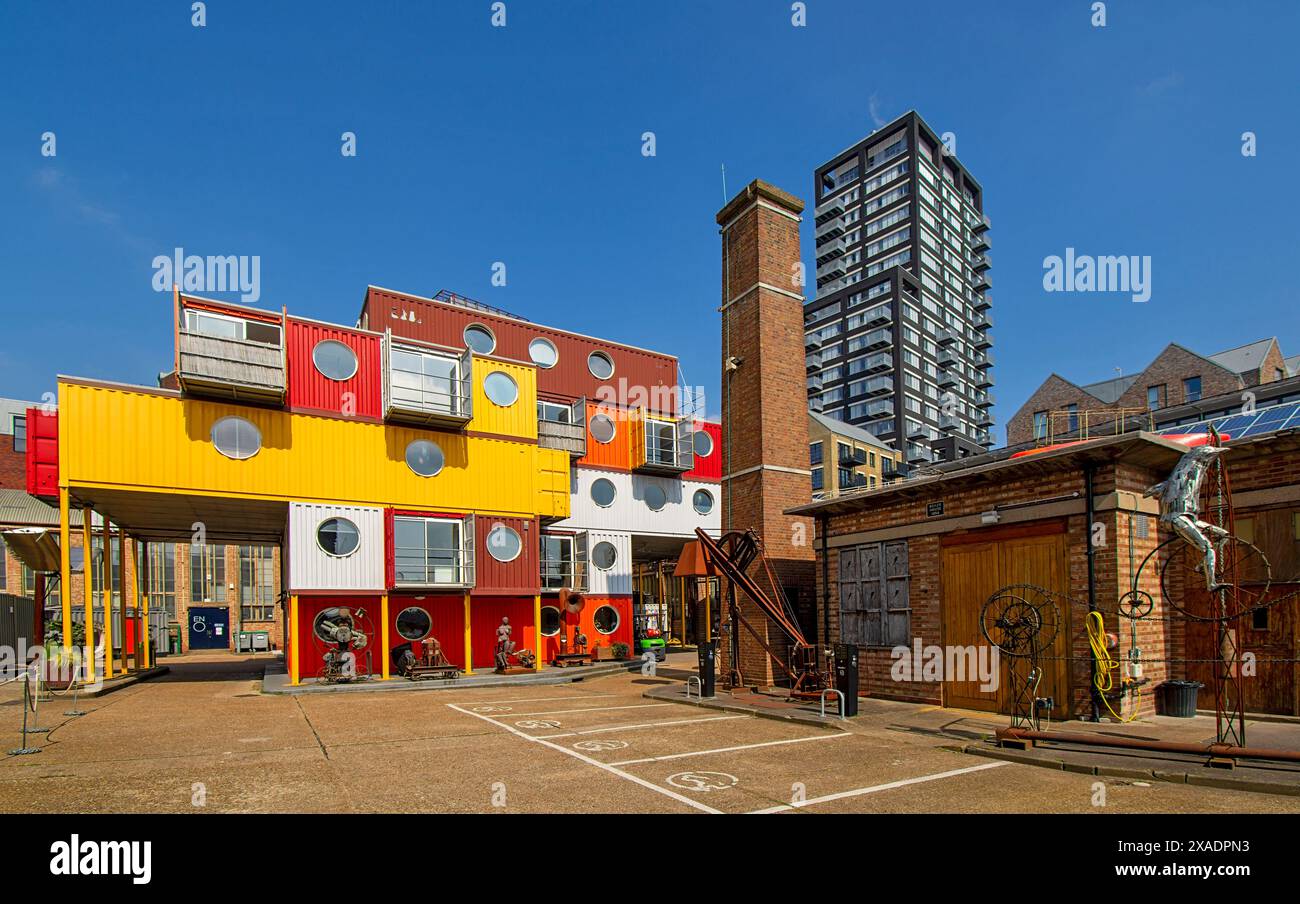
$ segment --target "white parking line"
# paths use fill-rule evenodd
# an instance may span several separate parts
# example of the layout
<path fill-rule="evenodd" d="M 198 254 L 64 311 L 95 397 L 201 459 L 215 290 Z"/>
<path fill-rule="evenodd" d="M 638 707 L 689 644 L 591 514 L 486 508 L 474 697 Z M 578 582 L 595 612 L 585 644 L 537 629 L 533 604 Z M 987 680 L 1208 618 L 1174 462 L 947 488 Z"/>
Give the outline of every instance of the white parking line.
<path fill-rule="evenodd" d="M 663 721 L 644 723 L 620 725 L 541 736 L 536 736 L 542 739 L 548 739 L 609 732 L 613 731 L 630 730 L 676 725 L 701 723 L 728 720 L 754 718 L 747 715 L 734 715 L 732 716 L 725 716 Z"/>
<path fill-rule="evenodd" d="M 680 705 L 673 702 L 667 703 L 644 704 L 604 707 L 593 707 L 574 709 L 532 712 L 512 712 L 511 715 L 528 716 L 605 711 L 676 706 Z"/>
<path fill-rule="evenodd" d="M 768 814 L 797 809 L 821 803 L 870 794 L 980 771 L 1010 765 L 1006 760 L 980 765 L 863 788 L 856 789 L 759 810 L 751 811 L 752 814 Z"/>
<path fill-rule="evenodd" d="M 849 731 L 836 734 L 828 734 L 806 737 L 749 744 L 736 746 L 634 759 L 614 762 L 609 765 L 620 766 L 661 761 L 739 751 L 774 746 L 851 737 Z"/>
<path fill-rule="evenodd" d="M 650 782 L 572 750 L 567 749 L 542 738 L 530 736 L 512 727 L 501 723 L 487 716 L 464 709 L 454 704 L 446 704 L 451 708 L 464 714 L 476 717 L 505 729 L 520 738 L 540 744 L 645 788 L 707 813 L 720 814 L 720 811 L 680 794 Z"/>
<path fill-rule="evenodd" d="M 468 706 L 528 702 L 545 702 L 559 700 L 574 700 L 592 698 L 612 698 L 617 696 L 612 694 L 587 694 L 583 695 L 575 695 L 548 697 L 516 698 L 493 700 L 486 700 L 470 702 L 462 702 L 461 705 Z"/>

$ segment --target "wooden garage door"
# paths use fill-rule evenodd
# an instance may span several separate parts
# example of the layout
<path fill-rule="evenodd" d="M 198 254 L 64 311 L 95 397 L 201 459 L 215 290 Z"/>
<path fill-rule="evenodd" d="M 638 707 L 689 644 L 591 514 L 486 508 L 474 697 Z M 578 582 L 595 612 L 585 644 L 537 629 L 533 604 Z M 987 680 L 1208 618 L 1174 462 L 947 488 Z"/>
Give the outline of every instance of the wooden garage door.
<path fill-rule="evenodd" d="M 945 544 L 942 551 L 941 569 L 944 645 L 987 647 L 978 620 L 983 605 L 997 590 L 1008 585 L 1023 583 L 1045 587 L 1064 598 L 1068 592 L 1068 566 L 1064 526 L 1053 523 L 1028 532 L 1024 529 L 975 534 Z M 1054 697 L 1056 705 L 1052 718 L 1063 718 L 1069 705 L 1069 669 L 1068 656 L 1070 614 L 1067 606 L 1060 606 L 1058 616 L 1062 623 L 1050 655 L 1058 658 L 1044 661 L 1044 678 L 1037 695 Z M 945 706 L 1006 713 L 1010 710 L 1009 662 L 1004 659 L 997 691 L 982 691 L 978 680 L 944 683 Z"/>

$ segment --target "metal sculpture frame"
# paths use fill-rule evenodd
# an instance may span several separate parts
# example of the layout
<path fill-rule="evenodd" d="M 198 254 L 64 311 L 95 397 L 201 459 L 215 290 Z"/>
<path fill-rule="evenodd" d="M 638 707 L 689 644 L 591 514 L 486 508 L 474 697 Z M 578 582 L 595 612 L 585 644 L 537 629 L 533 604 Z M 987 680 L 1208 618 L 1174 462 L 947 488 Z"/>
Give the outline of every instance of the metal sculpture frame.
<path fill-rule="evenodd" d="M 1008 671 L 1011 696 L 1011 727 L 1016 728 L 1028 726 L 1034 730 L 1040 728 L 1040 699 L 1037 694 L 1042 678 L 1041 656 L 1054 642 L 1060 630 L 1060 613 L 1048 590 L 1037 585 L 1020 584 L 1003 587 L 985 602 L 980 612 L 980 631 L 987 641 L 1010 660 Z"/>

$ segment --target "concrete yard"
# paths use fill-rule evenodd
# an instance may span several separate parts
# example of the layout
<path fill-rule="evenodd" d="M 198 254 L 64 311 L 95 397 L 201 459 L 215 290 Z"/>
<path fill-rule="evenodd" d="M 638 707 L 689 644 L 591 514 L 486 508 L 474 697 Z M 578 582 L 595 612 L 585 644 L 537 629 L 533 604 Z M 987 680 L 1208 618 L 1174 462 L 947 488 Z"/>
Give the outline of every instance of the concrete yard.
<path fill-rule="evenodd" d="M 0 758 L 0 812 L 731 812 L 814 813 L 857 812 L 1162 812 L 1263 813 L 1300 812 L 1300 797 L 1096 776 L 964 754 L 952 738 L 956 722 L 976 732 L 1003 725 L 1003 718 L 864 700 L 863 715 L 839 729 L 788 722 L 646 698 L 647 689 L 681 684 L 676 678 L 618 674 L 565 685 L 271 696 L 260 692 L 264 661 L 227 657 L 170 657 L 171 673 L 80 704 L 87 716 L 65 717 L 71 699 L 42 703 L 39 722 L 54 729 L 36 738 L 41 754 Z M 18 747 L 21 707 L 14 683 L 0 687 L 0 746 Z M 1098 806 L 1098 781 L 1105 784 L 1105 806 Z"/>

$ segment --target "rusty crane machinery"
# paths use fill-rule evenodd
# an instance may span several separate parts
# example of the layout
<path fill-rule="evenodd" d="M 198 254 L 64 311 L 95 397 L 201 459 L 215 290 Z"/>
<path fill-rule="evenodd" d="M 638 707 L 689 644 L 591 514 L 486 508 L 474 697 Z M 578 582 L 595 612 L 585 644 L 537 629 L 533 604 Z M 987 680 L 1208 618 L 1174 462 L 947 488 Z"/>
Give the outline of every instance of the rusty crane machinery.
<path fill-rule="evenodd" d="M 823 690 L 832 686 L 827 680 L 827 674 L 819 667 L 817 647 L 804 635 L 793 610 L 764 550 L 761 539 L 755 531 L 729 531 L 716 540 L 698 528 L 696 533 L 705 563 L 711 572 L 727 579 L 727 612 L 732 627 L 729 633 L 729 670 L 726 682 L 733 688 L 746 686 L 739 664 L 739 635 L 735 625 L 743 627 L 792 681 L 790 696 L 803 699 L 817 699 Z M 741 612 L 737 596 L 738 587 L 790 640 L 789 657 L 782 656 Z M 764 579 L 763 583 L 750 576 L 750 570 L 756 561 L 762 566 L 755 571 Z"/>

